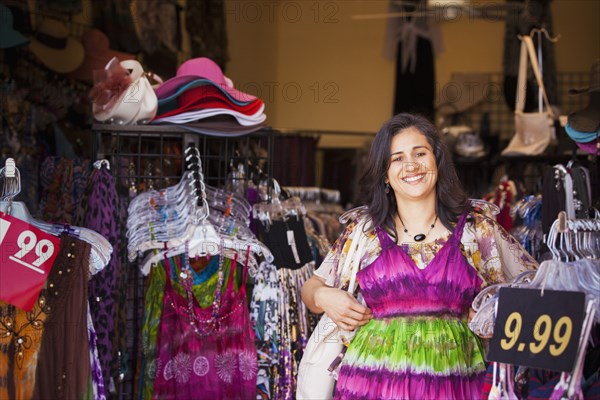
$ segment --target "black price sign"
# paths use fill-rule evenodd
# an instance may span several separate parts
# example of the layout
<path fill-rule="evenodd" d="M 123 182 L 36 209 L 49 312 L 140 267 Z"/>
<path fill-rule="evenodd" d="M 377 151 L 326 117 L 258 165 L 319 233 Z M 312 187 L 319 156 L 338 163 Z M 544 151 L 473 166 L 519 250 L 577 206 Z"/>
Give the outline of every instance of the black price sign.
<path fill-rule="evenodd" d="M 488 354 L 488 360 L 556 371 L 572 371 L 575 362 L 585 313 L 585 294 L 581 292 L 558 291 L 546 290 L 542 294 L 541 290 L 516 288 L 501 288 L 499 292 L 497 315 Z"/>

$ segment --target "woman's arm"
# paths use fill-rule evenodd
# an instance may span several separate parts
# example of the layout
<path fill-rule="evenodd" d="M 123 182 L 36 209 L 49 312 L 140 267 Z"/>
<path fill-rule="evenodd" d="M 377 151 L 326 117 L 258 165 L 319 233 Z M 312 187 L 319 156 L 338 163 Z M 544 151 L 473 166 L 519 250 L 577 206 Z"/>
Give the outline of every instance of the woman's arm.
<path fill-rule="evenodd" d="M 371 309 L 359 303 L 351 294 L 346 291 L 330 287 L 325 284 L 325 280 L 317 275 L 313 275 L 310 279 L 306 281 L 301 290 L 301 296 L 303 301 L 310 310 L 315 313 L 321 313 L 325 312 L 340 328 L 347 330 L 353 330 L 360 326 L 365 325 L 372 317 Z"/>

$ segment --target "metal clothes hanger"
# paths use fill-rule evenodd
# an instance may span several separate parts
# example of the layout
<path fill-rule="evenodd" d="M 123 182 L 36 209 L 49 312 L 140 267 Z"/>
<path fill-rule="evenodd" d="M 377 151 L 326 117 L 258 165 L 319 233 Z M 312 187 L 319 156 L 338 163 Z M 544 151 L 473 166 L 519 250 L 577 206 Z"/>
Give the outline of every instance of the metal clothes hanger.
<path fill-rule="evenodd" d="M 557 34 L 556 36 L 552 37 L 545 27 L 541 27 L 543 28 L 534 28 L 530 31 L 529 36 L 533 38 L 534 34 L 538 34 L 538 40 L 541 34 L 543 34 L 545 38 L 549 41 L 553 43 L 555 43 L 559 41 L 561 37 L 561 34 Z M 538 41 L 538 43 L 542 43 L 540 42 Z"/>

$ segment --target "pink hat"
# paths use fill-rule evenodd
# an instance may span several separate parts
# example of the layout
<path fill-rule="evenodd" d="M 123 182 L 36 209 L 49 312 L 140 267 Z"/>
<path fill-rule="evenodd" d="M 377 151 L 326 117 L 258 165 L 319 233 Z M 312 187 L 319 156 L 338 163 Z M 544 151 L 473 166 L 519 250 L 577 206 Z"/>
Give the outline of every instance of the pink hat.
<path fill-rule="evenodd" d="M 220 87 L 237 100 L 242 101 L 254 101 L 256 97 L 246 93 L 241 92 L 234 88 L 231 80 L 224 75 L 221 69 L 215 62 L 208 58 L 201 57 L 188 60 L 182 64 L 177 71 L 176 76 L 166 81 L 155 90 L 156 94 L 159 99 L 167 97 L 173 94 L 179 87 L 200 77 L 210 80 L 215 85 Z"/>
<path fill-rule="evenodd" d="M 227 97 L 223 95 L 219 89 L 213 86 L 201 87 L 188 90 L 183 95 L 179 97 L 178 108 L 162 111 L 156 117 L 156 119 L 177 115 L 185 112 L 210 108 L 223 108 L 236 111 L 246 115 L 254 115 L 264 104 L 261 100 L 257 100 L 242 106 L 238 105 L 227 100 Z"/>

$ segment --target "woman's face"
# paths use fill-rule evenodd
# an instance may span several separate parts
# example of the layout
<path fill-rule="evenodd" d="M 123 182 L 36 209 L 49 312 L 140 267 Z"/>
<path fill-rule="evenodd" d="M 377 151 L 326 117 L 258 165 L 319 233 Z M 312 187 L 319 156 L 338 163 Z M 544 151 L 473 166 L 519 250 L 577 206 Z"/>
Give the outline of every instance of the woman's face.
<path fill-rule="evenodd" d="M 397 199 L 414 200 L 423 199 L 435 194 L 435 187 L 437 180 L 437 169 L 435 156 L 432 148 L 427 139 L 420 131 L 413 127 L 401 131 L 392 138 L 390 153 L 391 153 L 390 164 L 387 173 L 386 182 L 388 182 L 393 190 Z"/>

